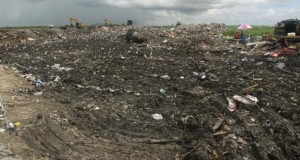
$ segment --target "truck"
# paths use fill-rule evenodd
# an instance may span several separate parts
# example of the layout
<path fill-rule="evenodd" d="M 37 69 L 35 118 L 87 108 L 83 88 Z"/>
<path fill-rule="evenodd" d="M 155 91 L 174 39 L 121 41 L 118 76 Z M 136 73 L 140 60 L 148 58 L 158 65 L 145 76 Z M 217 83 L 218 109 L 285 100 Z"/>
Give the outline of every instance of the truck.
<path fill-rule="evenodd" d="M 274 31 L 274 37 L 280 40 L 296 41 L 300 41 L 300 20 L 296 19 L 288 19 L 277 23 L 275 26 Z"/>

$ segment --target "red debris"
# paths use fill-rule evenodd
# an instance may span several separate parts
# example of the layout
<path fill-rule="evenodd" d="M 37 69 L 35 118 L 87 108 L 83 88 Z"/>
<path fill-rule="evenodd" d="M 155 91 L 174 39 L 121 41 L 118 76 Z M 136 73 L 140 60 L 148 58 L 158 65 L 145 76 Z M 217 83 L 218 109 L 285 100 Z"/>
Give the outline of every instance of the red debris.
<path fill-rule="evenodd" d="M 272 52 L 271 56 L 273 57 L 286 56 L 295 55 L 296 53 L 296 51 L 288 48 L 282 48 L 284 49 L 280 49 L 282 50 L 278 52 Z"/>

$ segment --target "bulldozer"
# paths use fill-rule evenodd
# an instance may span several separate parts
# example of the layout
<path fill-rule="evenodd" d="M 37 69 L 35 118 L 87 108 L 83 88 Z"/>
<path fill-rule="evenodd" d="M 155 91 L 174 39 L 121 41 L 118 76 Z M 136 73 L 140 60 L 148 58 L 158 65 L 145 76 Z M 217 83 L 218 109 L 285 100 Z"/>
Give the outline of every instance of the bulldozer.
<path fill-rule="evenodd" d="M 296 19 L 288 19 L 277 23 L 275 26 L 274 31 L 274 37 L 278 40 L 284 43 L 286 46 L 296 48 L 300 48 L 300 20 Z"/>
<path fill-rule="evenodd" d="M 287 19 L 289 20 L 284 20 L 280 22 L 278 22 L 275 26 L 274 30 L 274 34 L 275 38 L 280 39 L 289 39 L 300 40 L 300 20 L 296 19 Z"/>
<path fill-rule="evenodd" d="M 72 18 L 68 19 L 70 20 L 70 26 L 73 27 L 74 27 L 73 22 L 75 22 L 75 24 L 76 28 L 81 29 L 85 28 L 87 26 L 85 24 L 81 23 L 78 19 L 70 17 Z"/>

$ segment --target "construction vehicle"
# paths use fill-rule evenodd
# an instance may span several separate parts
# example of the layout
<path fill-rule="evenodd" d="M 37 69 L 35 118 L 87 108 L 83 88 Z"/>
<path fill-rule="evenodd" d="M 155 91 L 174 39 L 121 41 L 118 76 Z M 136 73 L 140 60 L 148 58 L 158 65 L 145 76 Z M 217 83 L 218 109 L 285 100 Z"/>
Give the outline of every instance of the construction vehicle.
<path fill-rule="evenodd" d="M 274 37 L 287 47 L 289 48 L 296 49 L 300 49 L 300 20 L 296 19 L 288 19 L 277 23 L 275 26 L 274 31 Z"/>
<path fill-rule="evenodd" d="M 112 21 L 108 19 L 105 18 L 105 25 L 107 26 L 111 26 L 112 25 Z"/>
<path fill-rule="evenodd" d="M 280 22 L 278 22 L 274 29 L 274 34 L 275 38 L 280 39 L 278 40 L 284 39 L 294 41 L 300 41 L 300 20 L 296 19 L 287 19 L 289 20 L 284 20 Z"/>
<path fill-rule="evenodd" d="M 73 22 L 75 23 L 76 28 L 81 29 L 85 28 L 87 26 L 85 24 L 81 23 L 78 19 L 70 17 L 72 18 L 68 19 L 70 20 L 70 26 L 73 27 L 74 27 Z"/>

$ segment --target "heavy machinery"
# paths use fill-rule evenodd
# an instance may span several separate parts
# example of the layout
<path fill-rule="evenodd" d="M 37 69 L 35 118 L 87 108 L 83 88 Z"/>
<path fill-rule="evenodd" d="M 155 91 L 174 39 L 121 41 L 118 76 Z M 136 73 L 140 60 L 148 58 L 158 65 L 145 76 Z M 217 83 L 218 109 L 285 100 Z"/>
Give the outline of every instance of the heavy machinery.
<path fill-rule="evenodd" d="M 274 31 L 274 36 L 277 40 L 281 41 L 284 45 L 290 48 L 296 49 L 300 49 L 300 20 L 296 19 L 288 19 L 277 23 L 275 26 Z"/>
<path fill-rule="evenodd" d="M 76 27 L 79 29 L 82 29 L 86 27 L 86 25 L 80 22 L 78 19 L 70 17 L 72 18 L 68 19 L 70 20 L 70 26 L 73 27 L 74 26 L 73 23 L 74 22 Z"/>
<path fill-rule="evenodd" d="M 300 40 L 300 20 L 296 19 L 287 19 L 289 20 L 284 20 L 280 22 L 278 22 L 275 26 L 274 30 L 274 34 L 275 38 L 280 39 L 296 40 Z"/>
<path fill-rule="evenodd" d="M 112 21 L 108 19 L 105 18 L 105 25 L 107 26 L 111 26 L 112 25 Z"/>

